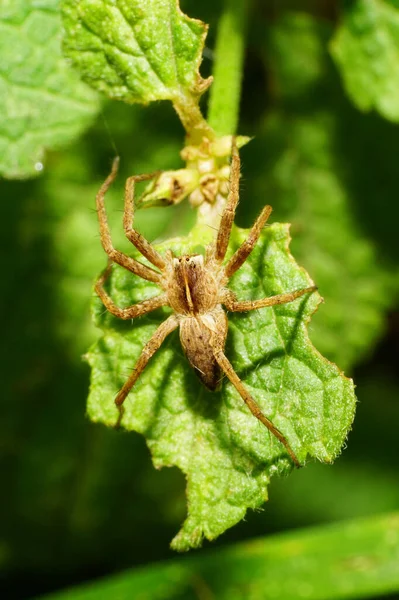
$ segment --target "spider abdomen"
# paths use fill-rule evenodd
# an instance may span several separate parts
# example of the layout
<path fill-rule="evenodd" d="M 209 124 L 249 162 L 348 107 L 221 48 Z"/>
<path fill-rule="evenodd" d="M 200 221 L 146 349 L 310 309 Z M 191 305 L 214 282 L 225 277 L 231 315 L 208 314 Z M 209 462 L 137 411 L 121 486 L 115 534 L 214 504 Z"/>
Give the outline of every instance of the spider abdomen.
<path fill-rule="evenodd" d="M 194 369 L 196 373 L 203 383 L 209 390 L 214 391 L 218 388 L 220 381 L 220 368 L 214 357 L 214 349 L 216 341 L 224 347 L 228 325 L 226 315 L 221 307 L 217 307 L 213 311 L 193 317 L 183 317 L 180 322 L 180 338 L 183 349 L 190 364 Z"/>

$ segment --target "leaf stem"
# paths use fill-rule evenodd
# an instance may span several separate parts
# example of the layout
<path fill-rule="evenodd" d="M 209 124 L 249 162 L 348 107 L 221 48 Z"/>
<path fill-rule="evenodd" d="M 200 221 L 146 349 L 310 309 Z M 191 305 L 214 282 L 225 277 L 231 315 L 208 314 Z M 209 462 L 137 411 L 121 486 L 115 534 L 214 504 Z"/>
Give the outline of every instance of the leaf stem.
<path fill-rule="evenodd" d="M 198 103 L 198 99 L 186 98 L 179 98 L 179 100 L 173 100 L 173 106 L 177 113 L 189 139 L 186 143 L 195 143 L 197 136 L 201 140 L 204 133 L 210 138 L 214 138 L 214 134 L 208 123 L 207 123 L 202 114 Z"/>
<path fill-rule="evenodd" d="M 214 81 L 211 87 L 208 114 L 208 124 L 220 135 L 235 134 L 238 122 L 245 40 L 250 0 L 225 0 L 224 9 L 219 23 L 215 49 Z"/>

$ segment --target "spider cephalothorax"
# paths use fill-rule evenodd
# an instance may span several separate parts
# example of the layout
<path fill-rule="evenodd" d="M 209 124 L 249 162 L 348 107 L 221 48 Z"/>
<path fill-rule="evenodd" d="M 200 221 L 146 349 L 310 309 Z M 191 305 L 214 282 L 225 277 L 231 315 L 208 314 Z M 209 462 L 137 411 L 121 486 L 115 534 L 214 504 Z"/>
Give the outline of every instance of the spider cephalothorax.
<path fill-rule="evenodd" d="M 193 316 L 205 313 L 212 309 L 218 301 L 221 282 L 221 273 L 210 268 L 209 261 L 204 259 L 203 255 L 188 255 L 170 258 L 171 254 L 167 253 L 166 260 L 171 261 L 171 265 L 167 265 L 164 279 L 161 284 L 167 293 L 170 306 L 176 313 Z"/>
<path fill-rule="evenodd" d="M 199 254 L 176 257 L 170 250 L 162 255 L 142 236 L 133 229 L 134 186 L 137 181 L 148 179 L 153 175 L 131 177 L 127 180 L 125 193 L 124 228 L 128 238 L 156 269 L 149 267 L 113 248 L 108 226 L 104 203 L 105 193 L 117 175 L 118 159 L 114 161 L 112 171 L 102 186 L 97 196 L 97 206 L 102 244 L 110 259 L 109 265 L 96 284 L 96 290 L 107 309 L 114 315 L 123 319 L 138 317 L 162 306 L 168 306 L 174 311 L 159 327 L 145 346 L 130 376 L 116 397 L 115 402 L 120 409 L 128 394 L 151 358 L 168 335 L 179 326 L 181 343 L 188 360 L 206 387 L 212 391 L 217 389 L 223 373 L 227 376 L 251 411 L 284 445 L 295 464 L 299 465 L 298 459 L 284 436 L 263 413 L 242 382 L 224 353 L 228 322 L 223 305 L 230 311 L 243 312 L 293 301 L 304 294 L 316 290 L 315 286 L 258 300 L 239 301 L 227 286 L 229 279 L 243 264 L 255 246 L 271 211 L 270 205 L 264 208 L 251 230 L 248 237 L 228 261 L 224 263 L 238 199 L 240 164 L 238 152 L 234 145 L 232 157 L 230 188 L 226 206 L 223 212 L 215 242 L 206 249 L 205 257 Z M 157 283 L 163 291 L 160 295 L 124 309 L 117 307 L 102 286 L 110 273 L 113 261 L 144 279 Z"/>

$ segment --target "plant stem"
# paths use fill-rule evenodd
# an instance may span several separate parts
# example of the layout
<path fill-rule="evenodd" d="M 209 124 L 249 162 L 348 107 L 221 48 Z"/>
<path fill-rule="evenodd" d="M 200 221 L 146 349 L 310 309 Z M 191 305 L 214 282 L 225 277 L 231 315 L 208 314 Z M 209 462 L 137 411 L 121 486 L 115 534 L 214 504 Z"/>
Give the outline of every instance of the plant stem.
<path fill-rule="evenodd" d="M 247 19 L 250 0 L 225 0 L 224 9 L 219 23 L 215 48 L 214 81 L 210 91 L 208 118 L 209 125 L 220 135 L 235 134 L 238 122 L 242 75 L 242 71 L 246 32 L 247 28 Z"/>

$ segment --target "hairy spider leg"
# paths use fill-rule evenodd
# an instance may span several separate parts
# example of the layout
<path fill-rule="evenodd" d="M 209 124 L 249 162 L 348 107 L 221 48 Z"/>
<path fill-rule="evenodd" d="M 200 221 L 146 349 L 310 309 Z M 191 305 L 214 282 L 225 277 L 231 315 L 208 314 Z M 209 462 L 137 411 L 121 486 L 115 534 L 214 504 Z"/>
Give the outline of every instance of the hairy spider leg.
<path fill-rule="evenodd" d="M 115 398 L 115 403 L 121 412 L 122 405 L 130 391 L 147 365 L 151 358 L 160 347 L 167 336 L 175 330 L 179 325 L 179 321 L 175 315 L 171 315 L 159 326 L 153 335 L 144 347 L 132 373 Z"/>
<path fill-rule="evenodd" d="M 115 316 L 125 320 L 141 316 L 168 304 L 167 294 L 163 294 L 146 300 L 126 308 L 121 308 L 116 305 L 104 289 L 103 285 L 108 278 L 112 270 L 112 263 L 110 260 L 107 267 L 103 272 L 97 281 L 95 287 L 96 292 L 109 312 Z"/>
<path fill-rule="evenodd" d="M 233 295 L 226 295 L 223 300 L 223 303 L 227 309 L 233 312 L 244 312 L 291 302 L 307 293 L 313 292 L 317 290 L 317 286 L 309 286 L 309 287 L 291 292 L 256 300 L 237 301 Z"/>
<path fill-rule="evenodd" d="M 130 271 L 146 280 L 157 283 L 161 280 L 161 275 L 153 269 L 148 267 L 114 248 L 112 242 L 105 208 L 104 199 L 107 192 L 117 175 L 120 158 L 116 157 L 113 162 L 111 172 L 102 185 L 96 197 L 96 205 L 100 228 L 100 236 L 102 245 L 105 251 L 111 260 Z"/>
<path fill-rule="evenodd" d="M 215 244 L 213 256 L 220 263 L 224 260 L 230 237 L 232 227 L 239 198 L 240 161 L 240 160 L 235 137 L 233 137 L 231 166 L 230 177 L 230 185 L 226 205 L 223 211 Z"/>
<path fill-rule="evenodd" d="M 299 461 L 285 437 L 263 413 L 258 405 L 252 397 L 237 374 L 221 348 L 214 348 L 213 350 L 215 358 L 220 367 L 234 386 L 252 413 L 262 424 L 266 426 L 273 435 L 283 444 L 291 458 L 297 467 L 301 466 Z"/>
<path fill-rule="evenodd" d="M 138 249 L 141 254 L 157 267 L 162 270 L 166 265 L 164 258 L 157 252 L 150 242 L 149 242 L 138 232 L 133 228 L 134 210 L 134 194 L 135 184 L 139 182 L 149 180 L 155 177 L 159 174 L 159 171 L 153 173 L 129 177 L 126 181 L 125 188 L 125 199 L 123 224 L 126 236 L 133 245 Z"/>
<path fill-rule="evenodd" d="M 229 278 L 238 270 L 247 259 L 254 248 L 272 211 L 272 207 L 270 205 L 266 205 L 263 209 L 253 225 L 247 238 L 240 246 L 227 263 L 224 268 L 225 275 Z"/>
<path fill-rule="evenodd" d="M 235 138 L 233 137 L 230 182 L 230 186 L 226 206 L 223 212 L 215 245 L 214 257 L 219 262 L 223 261 L 227 251 L 236 210 L 239 198 L 240 159 Z M 225 275 L 229 277 L 240 268 L 254 248 L 267 221 L 272 211 L 272 207 L 267 204 L 263 209 L 253 226 L 248 237 L 235 253 L 224 268 Z"/>

